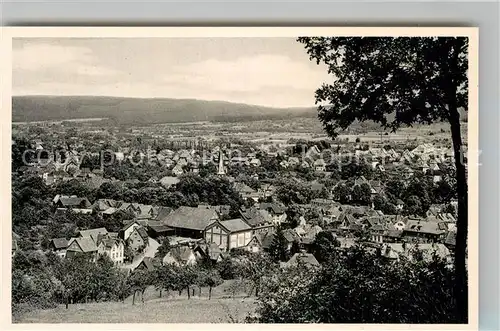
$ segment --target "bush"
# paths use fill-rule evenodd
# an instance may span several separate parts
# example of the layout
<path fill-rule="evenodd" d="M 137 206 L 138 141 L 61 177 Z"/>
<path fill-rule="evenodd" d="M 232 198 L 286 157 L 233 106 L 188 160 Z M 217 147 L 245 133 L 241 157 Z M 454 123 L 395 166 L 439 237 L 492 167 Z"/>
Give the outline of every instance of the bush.
<path fill-rule="evenodd" d="M 453 270 L 448 269 L 444 262 L 436 258 L 429 262 L 418 261 L 412 262 L 405 260 L 398 262 L 389 262 L 374 254 L 366 252 L 361 248 L 355 247 L 342 254 L 337 254 L 321 268 L 315 272 L 298 268 L 276 274 L 275 277 L 267 278 L 258 301 L 257 318 L 260 323 L 453 323 L 456 315 L 452 296 L 453 278 Z"/>

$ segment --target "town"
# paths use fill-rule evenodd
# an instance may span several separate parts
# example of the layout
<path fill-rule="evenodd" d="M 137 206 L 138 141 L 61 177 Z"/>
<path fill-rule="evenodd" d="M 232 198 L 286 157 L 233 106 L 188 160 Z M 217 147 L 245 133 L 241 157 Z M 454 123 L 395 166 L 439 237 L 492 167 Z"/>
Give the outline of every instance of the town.
<path fill-rule="evenodd" d="M 419 141 L 406 139 L 402 141 L 384 135 L 364 140 L 371 135 L 361 130 L 350 132 L 350 138 L 328 139 L 290 139 L 265 143 L 235 134 L 209 140 L 202 137 L 183 137 L 180 125 L 165 126 L 178 134 L 176 138 L 159 138 L 165 128 L 103 128 L 96 130 L 94 122 L 81 122 L 77 131 L 74 123 L 49 123 L 13 126 L 13 255 L 28 251 L 51 253 L 67 261 L 77 258 L 95 263 L 105 255 L 125 275 L 140 271 L 153 272 L 165 266 L 192 267 L 206 264 L 224 266 L 218 276 L 222 281 L 233 277 L 227 269 L 229 261 L 241 260 L 242 255 L 268 255 L 283 268 L 299 264 L 315 267 L 324 261 L 330 250 L 341 251 L 361 244 L 391 262 L 413 257 L 415 250 L 421 251 L 424 259 L 431 261 L 436 254 L 452 266 L 456 229 L 456 191 L 454 187 L 453 154 L 448 141 L 439 137 L 439 130 Z M 328 249 L 321 245 L 322 237 L 332 241 Z M 210 124 L 199 129 L 209 131 Z M 29 185 L 30 194 L 22 193 Z"/>

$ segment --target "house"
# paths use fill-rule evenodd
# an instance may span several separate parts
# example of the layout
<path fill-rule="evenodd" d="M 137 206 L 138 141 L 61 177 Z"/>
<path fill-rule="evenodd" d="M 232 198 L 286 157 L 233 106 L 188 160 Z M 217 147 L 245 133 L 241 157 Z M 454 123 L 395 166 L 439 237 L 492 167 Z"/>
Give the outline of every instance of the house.
<path fill-rule="evenodd" d="M 316 258 L 315 258 L 313 254 L 308 253 L 304 252 L 298 252 L 293 255 L 287 263 L 286 261 L 285 267 L 302 266 L 309 268 L 313 267 L 311 268 L 317 267 L 320 265 Z"/>
<path fill-rule="evenodd" d="M 250 165 L 255 167 L 259 167 L 261 166 L 261 162 L 260 159 L 256 158 L 252 158 L 249 162 Z"/>
<path fill-rule="evenodd" d="M 259 198 L 259 196 L 258 192 L 247 185 L 241 182 L 236 182 L 235 181 L 234 186 L 235 191 L 239 193 L 241 197 L 245 200 L 248 199 L 252 199 L 257 202 Z"/>
<path fill-rule="evenodd" d="M 102 236 L 102 238 L 99 238 L 98 241 L 99 242 L 97 246 L 98 250 L 98 255 L 107 255 L 115 265 L 122 265 L 124 261 L 124 251 L 125 245 L 123 240 L 118 238 L 112 238 L 108 236 Z"/>
<path fill-rule="evenodd" d="M 145 248 L 149 245 L 149 237 L 146 228 L 142 226 L 138 226 L 140 227 L 133 227 L 133 229 L 130 234 L 126 240 L 126 242 L 129 247 L 133 252 L 137 252 Z"/>
<path fill-rule="evenodd" d="M 214 263 L 219 262 L 221 261 L 223 257 L 223 253 L 219 246 L 215 243 L 209 243 L 201 242 L 196 244 L 193 250 L 194 253 L 197 259 L 202 260 L 202 259 L 206 259 Z"/>
<path fill-rule="evenodd" d="M 317 234 L 323 231 L 323 230 L 320 226 L 316 225 L 308 224 L 299 224 L 295 229 L 294 227 L 294 231 L 299 237 L 300 241 L 303 246 L 309 246 L 314 241 Z"/>
<path fill-rule="evenodd" d="M 249 163 L 247 158 L 245 157 L 240 156 L 236 156 L 232 158 L 231 159 L 231 165 L 236 166 L 241 166 L 248 165 Z"/>
<path fill-rule="evenodd" d="M 253 234 L 262 234 L 270 232 L 274 232 L 275 224 L 274 224 L 272 216 L 265 210 L 258 209 L 254 207 L 248 208 L 242 207 L 239 212 L 240 212 L 240 216 L 242 220 L 252 227 Z"/>
<path fill-rule="evenodd" d="M 172 248 L 165 256 L 162 261 L 163 265 L 173 264 L 179 266 L 186 266 L 184 265 L 191 266 L 197 264 L 196 256 L 194 252 L 190 247 L 186 246 L 178 246 Z"/>
<path fill-rule="evenodd" d="M 96 262 L 97 258 L 98 249 L 94 240 L 90 237 L 79 237 L 77 238 L 71 238 L 68 245 L 66 252 L 66 257 L 71 258 L 76 256 L 83 255 L 87 257 L 89 261 Z"/>
<path fill-rule="evenodd" d="M 412 261 L 419 250 L 424 261 L 431 262 L 435 255 L 440 258 L 445 259 L 450 265 L 452 262 L 452 255 L 449 249 L 445 245 L 438 243 L 427 244 L 423 244 L 395 243 L 390 243 L 386 244 L 383 244 L 381 248 L 381 256 L 389 260 L 397 261 L 403 256 Z"/>
<path fill-rule="evenodd" d="M 288 165 L 291 167 L 295 167 L 299 165 L 300 163 L 300 161 L 298 157 L 289 157 L 288 160 Z"/>
<path fill-rule="evenodd" d="M 91 229 L 87 230 L 83 230 L 79 231 L 78 236 L 78 237 L 83 238 L 90 238 L 96 245 L 97 243 L 99 234 L 100 235 L 107 235 L 108 233 L 108 231 L 104 228 L 102 227 L 100 228 Z"/>
<path fill-rule="evenodd" d="M 321 158 L 313 162 L 313 166 L 315 171 L 320 172 L 325 172 L 326 170 L 326 165 L 325 161 Z"/>
<path fill-rule="evenodd" d="M 162 186 L 166 188 L 169 188 L 175 185 L 180 181 L 177 177 L 169 176 L 164 176 L 166 177 L 162 177 L 159 181 Z"/>
<path fill-rule="evenodd" d="M 252 227 L 242 220 L 241 218 L 223 221 L 217 221 L 209 225 L 205 230 L 205 239 L 207 243 L 214 243 L 218 245 L 218 247 L 224 251 L 228 251 L 234 248 L 242 248 L 248 244 L 252 238 Z"/>
<path fill-rule="evenodd" d="M 109 208 L 113 208 L 117 206 L 118 206 L 118 202 L 114 200 L 110 199 L 99 199 L 94 202 L 94 204 L 90 207 L 94 210 L 99 213 L 101 213 L 109 209 Z"/>
<path fill-rule="evenodd" d="M 446 231 L 440 228 L 438 222 L 431 220 L 409 220 L 405 227 L 403 231 L 403 236 L 405 240 L 409 242 L 413 242 L 428 243 L 437 242 L 444 238 Z"/>
<path fill-rule="evenodd" d="M 177 176 L 183 175 L 184 171 L 181 164 L 179 163 L 177 163 L 172 170 L 172 173 Z"/>
<path fill-rule="evenodd" d="M 250 252 L 255 253 L 261 252 L 263 248 L 262 244 L 261 235 L 253 235 L 251 239 L 247 245 L 244 249 Z"/>
<path fill-rule="evenodd" d="M 56 208 L 55 213 L 54 211 L 54 216 L 62 216 L 66 215 L 66 213 L 70 211 L 77 214 L 92 214 L 93 210 L 94 209 L 87 208 L 83 209 L 77 208 L 68 208 L 70 209 L 62 208 Z"/>
<path fill-rule="evenodd" d="M 279 225 L 287 221 L 287 215 L 285 212 L 285 207 L 282 205 L 275 202 L 271 202 L 273 203 L 260 203 L 259 208 L 260 210 L 264 210 L 267 211 L 272 218 L 272 222 L 276 225 Z"/>
<path fill-rule="evenodd" d="M 71 208 L 84 209 L 88 208 L 92 205 L 91 204 L 87 198 L 80 198 L 74 195 L 70 196 L 62 195 L 60 195 L 59 194 L 54 197 L 53 201 L 53 205 L 58 208 Z"/>
<path fill-rule="evenodd" d="M 150 238 L 154 238 L 167 237 L 167 236 L 175 234 L 175 233 L 174 229 L 167 226 L 161 222 L 159 221 L 155 221 L 149 220 L 147 223 L 147 231 Z"/>
<path fill-rule="evenodd" d="M 385 243 L 400 243 L 402 240 L 403 231 L 389 229 L 384 231 L 381 236 L 382 236 L 382 242 Z"/>
<path fill-rule="evenodd" d="M 182 206 L 160 219 L 157 219 L 170 228 L 174 229 L 175 235 L 180 236 L 200 239 L 204 237 L 204 232 L 208 226 L 219 219 L 217 211 L 212 208 L 200 207 L 192 207 Z"/>
<path fill-rule="evenodd" d="M 362 225 L 351 213 L 347 212 L 343 212 L 339 217 L 337 221 L 337 225 L 339 230 L 346 233 L 358 231 L 362 230 Z"/>
<path fill-rule="evenodd" d="M 275 185 L 263 183 L 258 190 L 258 195 L 259 193 L 260 198 L 266 198 L 273 197 L 275 194 L 277 189 Z"/>
<path fill-rule="evenodd" d="M 69 243 L 69 241 L 65 238 L 54 238 L 56 239 L 51 239 L 49 246 L 55 253 L 57 255 L 62 258 L 66 257 L 66 253 Z"/>
<path fill-rule="evenodd" d="M 141 270 L 152 271 L 155 269 L 152 257 L 144 256 L 146 257 L 143 257 L 140 263 L 135 267 L 134 271 L 137 270 Z"/>
<path fill-rule="evenodd" d="M 286 240 L 287 245 L 286 247 L 288 251 L 290 251 L 294 242 L 300 243 L 301 238 L 298 235 L 293 229 L 287 229 L 282 231 Z M 268 250 L 271 246 L 274 240 L 276 234 L 274 233 L 272 233 L 262 234 L 261 239 L 262 243 L 262 247 L 264 250 Z"/>

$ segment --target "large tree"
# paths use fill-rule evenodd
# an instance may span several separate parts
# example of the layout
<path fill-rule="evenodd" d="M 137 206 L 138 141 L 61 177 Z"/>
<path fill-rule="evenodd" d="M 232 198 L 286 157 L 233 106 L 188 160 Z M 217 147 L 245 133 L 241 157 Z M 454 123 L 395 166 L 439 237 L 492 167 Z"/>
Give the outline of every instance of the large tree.
<path fill-rule="evenodd" d="M 450 124 L 455 160 L 458 202 L 458 213 L 455 258 L 455 296 L 457 311 L 457 318 L 462 322 L 467 322 L 468 307 L 466 260 L 467 229 L 468 225 L 466 169 L 463 160 L 462 141 L 459 109 L 467 110 L 468 100 L 468 39 L 464 37 L 301 37 L 297 40 L 304 45 L 311 60 L 325 64 L 332 77 L 332 81 L 321 86 L 316 92 L 316 102 L 318 106 L 318 116 L 327 132 L 335 137 L 341 129 L 345 129 L 355 121 L 374 121 L 389 129 L 396 130 L 402 126 L 416 123 L 429 124 L 439 121 L 446 121 Z"/>

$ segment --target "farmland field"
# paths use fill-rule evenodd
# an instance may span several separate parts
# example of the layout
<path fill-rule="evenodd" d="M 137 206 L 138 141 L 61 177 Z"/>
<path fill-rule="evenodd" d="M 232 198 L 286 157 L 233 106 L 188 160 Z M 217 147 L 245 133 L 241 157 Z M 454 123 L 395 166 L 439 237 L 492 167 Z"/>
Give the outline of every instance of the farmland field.
<path fill-rule="evenodd" d="M 227 282 L 213 290 L 213 297 L 209 301 L 207 295 L 209 289 L 203 288 L 201 297 L 198 296 L 198 289 L 195 290 L 195 296 L 188 299 L 184 291 L 180 297 L 177 292 L 171 292 L 169 297 L 163 292 L 163 297 L 159 299 L 159 293 L 152 288 L 148 289 L 145 294 L 145 300 L 143 304 L 138 294 L 134 306 L 130 297 L 123 302 L 107 302 L 69 305 L 69 310 L 63 304 L 53 309 L 31 311 L 19 316 L 13 316 L 13 323 L 222 323 L 243 322 L 246 316 L 255 310 L 255 300 L 242 293 L 237 294 L 233 299 L 223 290 L 229 286 Z"/>

